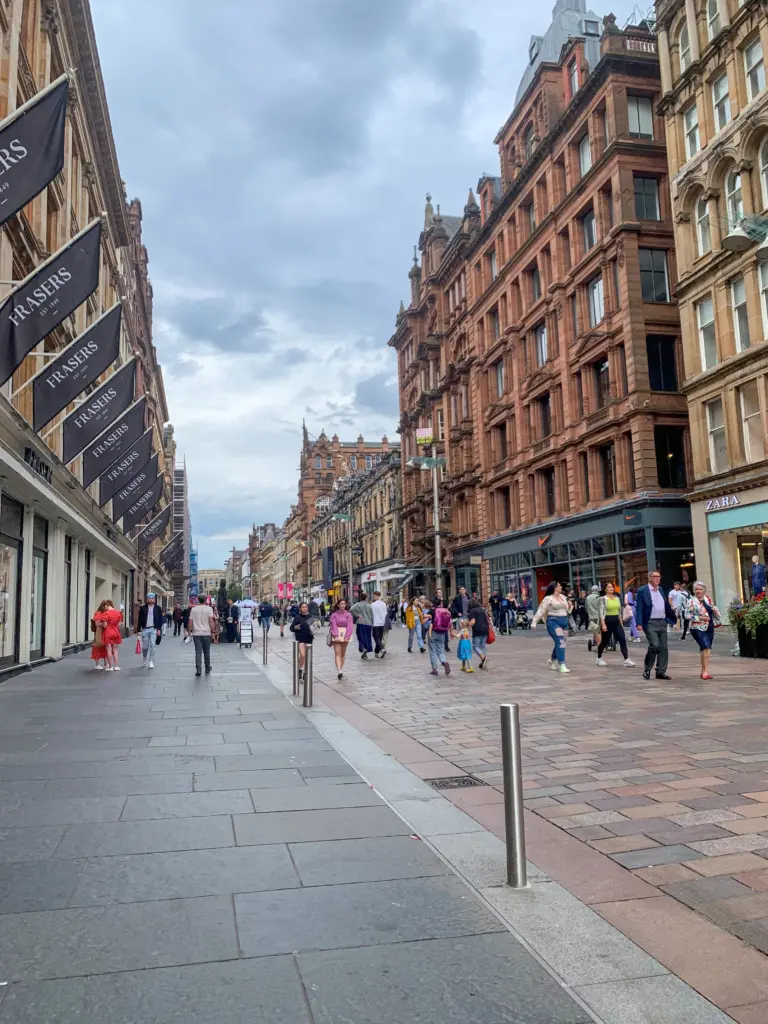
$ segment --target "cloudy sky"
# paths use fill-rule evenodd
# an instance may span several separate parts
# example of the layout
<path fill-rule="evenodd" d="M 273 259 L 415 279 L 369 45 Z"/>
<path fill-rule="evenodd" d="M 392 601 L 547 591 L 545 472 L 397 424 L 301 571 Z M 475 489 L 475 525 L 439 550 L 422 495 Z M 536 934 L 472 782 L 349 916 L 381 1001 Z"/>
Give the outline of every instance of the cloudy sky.
<path fill-rule="evenodd" d="M 215 0 L 91 0 L 118 155 L 129 195 L 141 198 L 155 299 L 155 336 L 177 440 L 189 470 L 193 529 L 203 567 L 219 567 L 233 544 L 244 547 L 250 523 L 284 520 L 296 495 L 302 417 L 310 432 L 396 439 L 397 405 L 393 352 L 387 346 L 401 298 L 408 304 L 408 268 L 423 220 L 424 195 L 429 190 L 445 214 L 461 214 L 467 193 L 483 172 L 499 173 L 493 138 L 511 111 L 531 34 L 544 32 L 551 6 L 508 0 Z M 621 25 L 633 11 L 630 0 L 611 3 Z"/>

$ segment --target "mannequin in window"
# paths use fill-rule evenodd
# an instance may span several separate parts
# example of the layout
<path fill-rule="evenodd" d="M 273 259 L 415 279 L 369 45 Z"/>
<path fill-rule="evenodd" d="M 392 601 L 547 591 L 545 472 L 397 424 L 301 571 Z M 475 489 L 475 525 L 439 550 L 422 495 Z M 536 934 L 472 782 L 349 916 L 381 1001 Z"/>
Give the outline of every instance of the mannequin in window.
<path fill-rule="evenodd" d="M 766 589 L 766 566 L 759 561 L 759 557 L 756 554 L 752 556 L 752 579 L 753 595 L 758 596 L 764 593 Z"/>

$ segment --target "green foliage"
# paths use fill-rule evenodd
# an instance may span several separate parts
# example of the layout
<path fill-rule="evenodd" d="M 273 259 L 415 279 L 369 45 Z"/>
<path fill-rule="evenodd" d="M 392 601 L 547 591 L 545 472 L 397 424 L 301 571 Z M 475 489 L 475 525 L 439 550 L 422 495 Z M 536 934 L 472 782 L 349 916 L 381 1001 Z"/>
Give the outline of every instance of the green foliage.
<path fill-rule="evenodd" d="M 745 629 L 755 638 L 758 626 L 768 626 L 768 599 L 762 597 L 758 599 L 754 599 L 747 605 L 743 608 L 743 619 L 742 624 Z"/>
<path fill-rule="evenodd" d="M 243 594 L 241 585 L 233 583 L 228 587 L 227 594 L 228 598 L 234 601 L 242 600 Z"/>

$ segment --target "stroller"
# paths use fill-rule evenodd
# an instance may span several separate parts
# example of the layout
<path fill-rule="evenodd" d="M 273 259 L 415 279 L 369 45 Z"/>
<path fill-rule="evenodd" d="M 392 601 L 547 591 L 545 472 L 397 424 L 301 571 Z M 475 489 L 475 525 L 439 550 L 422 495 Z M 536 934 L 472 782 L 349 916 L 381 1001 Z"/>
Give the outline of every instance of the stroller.
<path fill-rule="evenodd" d="M 514 615 L 514 628 L 525 629 L 530 629 L 530 622 L 525 608 L 518 608 Z"/>
<path fill-rule="evenodd" d="M 599 622 L 590 621 L 588 627 L 592 635 L 587 644 L 588 651 L 596 650 L 599 646 L 600 642 L 601 627 Z M 616 651 L 616 638 L 612 635 L 605 649 L 612 652 Z"/>

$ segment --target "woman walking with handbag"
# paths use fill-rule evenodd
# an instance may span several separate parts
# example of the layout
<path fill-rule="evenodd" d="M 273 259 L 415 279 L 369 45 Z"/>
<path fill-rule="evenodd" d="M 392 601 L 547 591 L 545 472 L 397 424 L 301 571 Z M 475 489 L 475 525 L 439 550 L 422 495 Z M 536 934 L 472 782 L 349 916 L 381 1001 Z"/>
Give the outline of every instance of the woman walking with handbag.
<path fill-rule="evenodd" d="M 720 613 L 712 600 L 707 593 L 704 583 L 696 580 L 693 587 L 694 592 L 686 604 L 686 614 L 691 634 L 698 645 L 700 650 L 701 678 L 707 680 L 714 678 L 708 672 L 715 627 L 720 624 Z"/>
<path fill-rule="evenodd" d="M 107 651 L 103 641 L 104 631 L 104 623 L 102 620 L 96 621 L 95 615 L 90 624 L 94 637 L 92 643 L 91 660 L 95 661 L 94 670 L 105 670 L 107 663 Z M 97 614 L 105 612 L 110 603 L 106 600 L 101 602 L 97 610 Z M 100 664 L 103 660 L 104 664 Z"/>
<path fill-rule="evenodd" d="M 97 626 L 101 624 L 103 628 L 103 642 L 106 653 L 106 671 L 121 671 L 117 663 L 118 648 L 122 643 L 122 635 L 119 627 L 123 620 L 123 614 L 115 608 L 112 601 L 108 599 L 101 603 L 94 619 Z"/>
<path fill-rule="evenodd" d="M 312 627 L 313 619 L 310 614 L 308 602 L 302 602 L 299 606 L 299 611 L 288 628 L 294 635 L 294 641 L 298 642 L 299 668 L 299 678 L 303 679 L 305 671 L 306 655 L 307 646 L 313 644 L 314 634 Z"/>
<path fill-rule="evenodd" d="M 600 614 L 601 635 L 597 653 L 597 659 L 596 664 L 601 667 L 608 667 L 602 656 L 612 636 L 618 643 L 624 658 L 624 667 L 635 667 L 635 663 L 629 659 L 625 632 L 621 620 L 621 601 L 612 583 L 606 583 L 604 590 L 604 594 L 600 601 Z"/>
<path fill-rule="evenodd" d="M 630 641 L 634 643 L 641 643 L 641 639 L 636 622 L 636 607 L 635 588 L 631 586 L 627 588 L 624 600 L 623 622 L 629 626 L 630 634 Z"/>
<path fill-rule="evenodd" d="M 347 603 L 345 599 L 340 599 L 337 603 L 335 609 L 330 618 L 329 641 L 333 648 L 338 674 L 337 678 L 341 680 L 343 676 L 343 669 L 347 650 L 347 646 L 352 639 L 354 627 L 353 618 L 347 608 Z"/>
<path fill-rule="evenodd" d="M 479 669 L 485 669 L 487 660 L 487 645 L 491 627 L 488 613 L 479 600 L 472 598 L 469 603 L 468 610 L 469 623 L 472 633 L 472 651 L 477 654 L 480 660 Z"/>
<path fill-rule="evenodd" d="M 418 598 L 414 597 L 406 608 L 405 615 L 405 624 L 408 629 L 408 641 L 407 650 L 410 654 L 412 651 L 414 636 L 416 639 L 421 653 L 425 653 L 425 648 L 422 630 L 422 609 Z"/>

